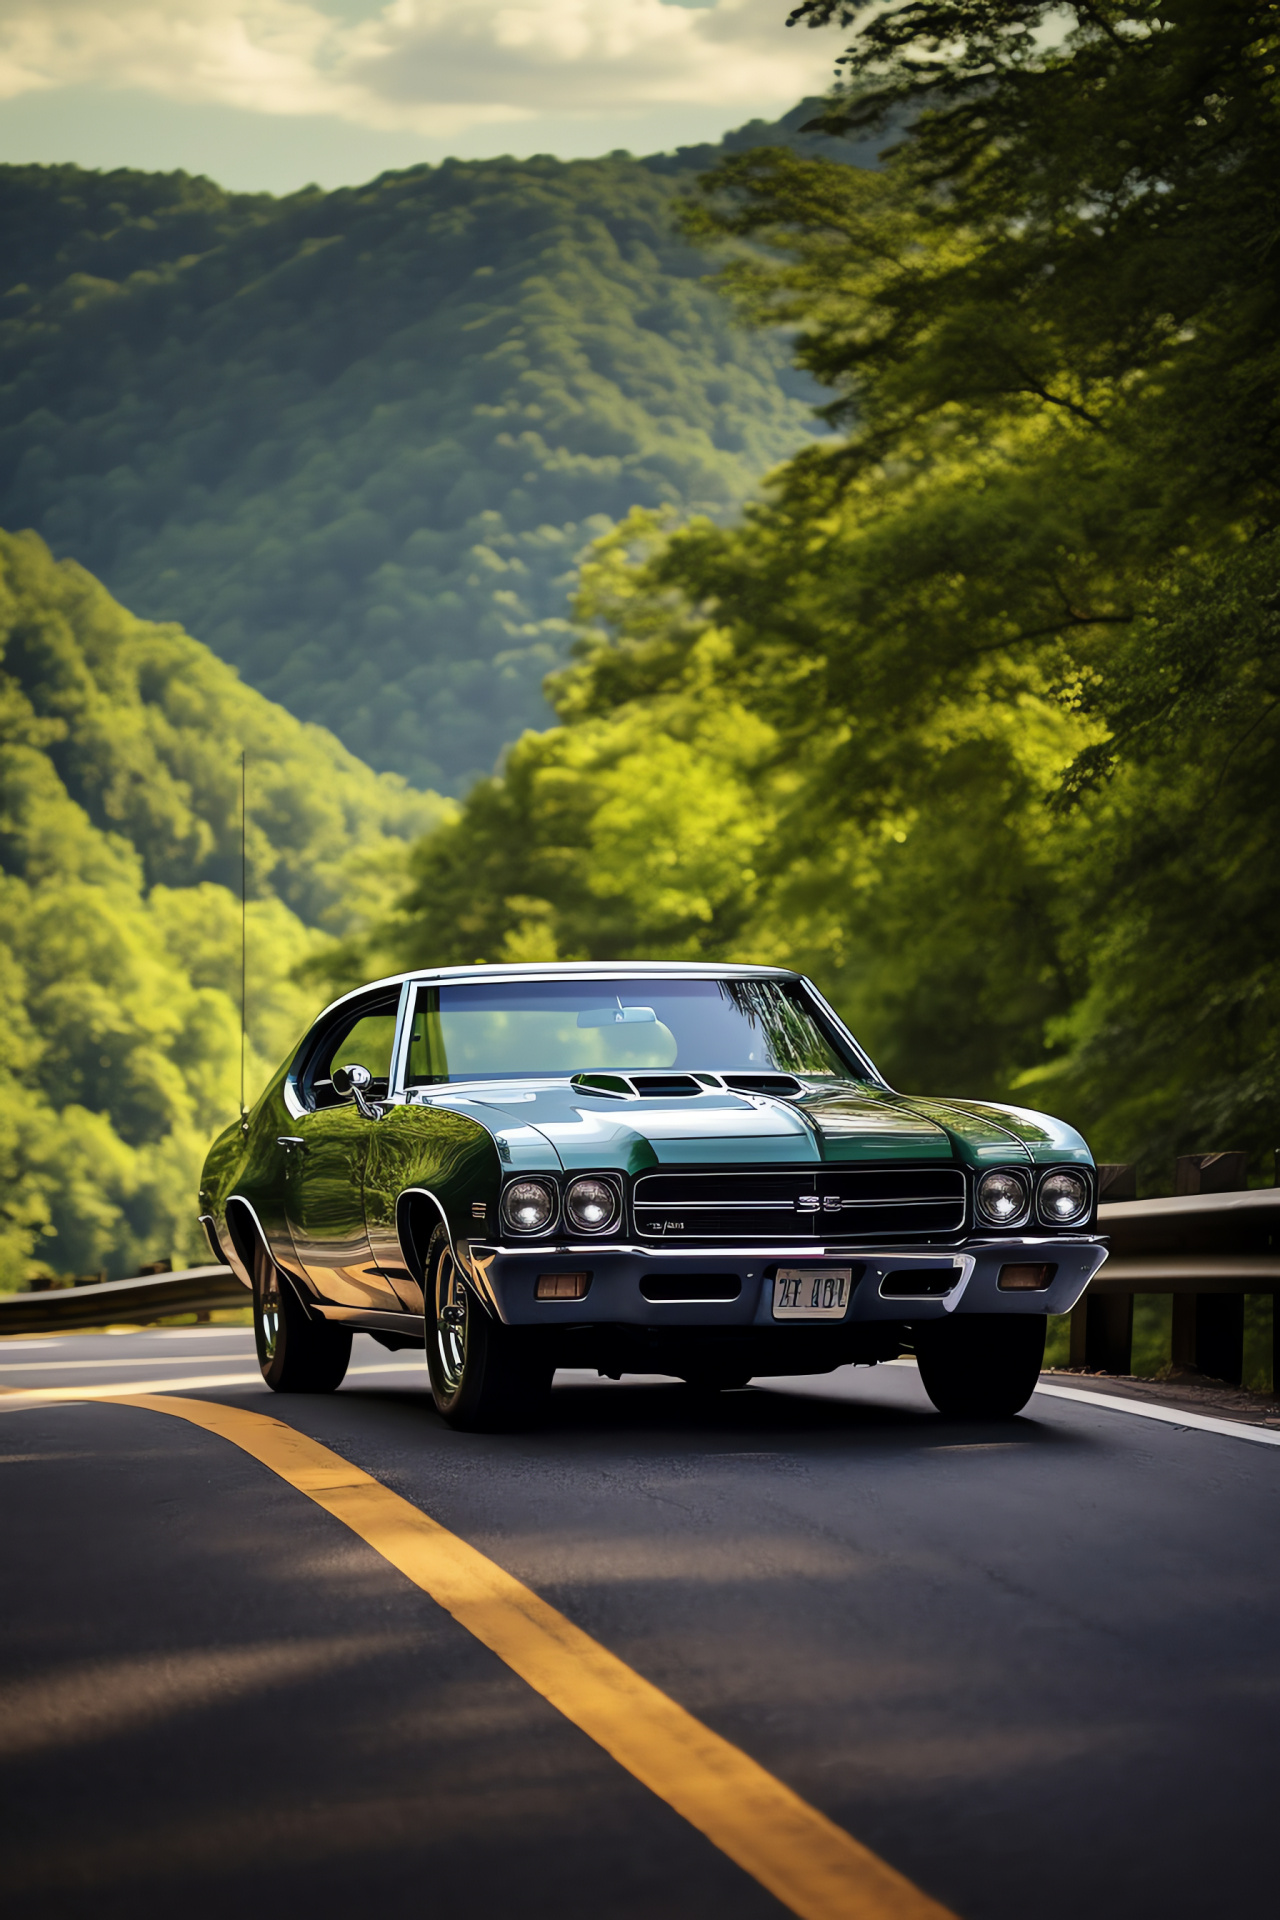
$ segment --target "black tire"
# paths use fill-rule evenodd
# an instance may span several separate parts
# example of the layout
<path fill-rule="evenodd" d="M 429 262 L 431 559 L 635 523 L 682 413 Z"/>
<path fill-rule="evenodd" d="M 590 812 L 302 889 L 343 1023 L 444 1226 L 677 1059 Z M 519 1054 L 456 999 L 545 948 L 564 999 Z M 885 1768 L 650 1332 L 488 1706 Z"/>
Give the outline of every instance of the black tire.
<path fill-rule="evenodd" d="M 922 1385 L 936 1408 L 947 1416 L 969 1419 L 1009 1419 L 1021 1411 L 1034 1391 L 1043 1360 L 1047 1321 L 1043 1315 L 958 1314 L 943 1321 L 924 1323 L 916 1328 L 915 1349 Z"/>
<path fill-rule="evenodd" d="M 291 1282 L 280 1271 L 260 1244 L 255 1247 L 253 1267 L 254 1330 L 259 1363 L 264 1380 L 275 1392 L 332 1393 L 342 1382 L 350 1359 L 352 1336 L 347 1328 L 327 1323 L 317 1315 L 308 1315 Z"/>
<path fill-rule="evenodd" d="M 529 1330 L 508 1328 L 493 1318 L 479 1303 L 457 1268 L 447 1233 L 441 1225 L 431 1234 L 425 1262 L 426 1350 L 433 1399 L 438 1413 L 452 1428 L 468 1431 L 504 1431 L 534 1424 L 546 1409 L 554 1369 L 549 1351 Z"/>

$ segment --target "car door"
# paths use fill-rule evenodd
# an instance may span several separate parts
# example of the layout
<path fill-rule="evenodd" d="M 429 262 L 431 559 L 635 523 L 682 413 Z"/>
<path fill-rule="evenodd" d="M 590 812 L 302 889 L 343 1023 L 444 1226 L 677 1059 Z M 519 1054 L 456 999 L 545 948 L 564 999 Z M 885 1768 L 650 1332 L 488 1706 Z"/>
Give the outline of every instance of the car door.
<path fill-rule="evenodd" d="M 399 1001 L 398 990 L 361 998 L 345 1007 L 331 1025 L 322 1032 L 302 1072 L 299 1091 L 307 1111 L 293 1122 L 286 1138 L 285 1214 L 297 1264 L 320 1298 L 335 1304 L 397 1311 L 401 1304 L 373 1259 L 365 1224 L 364 1203 L 365 1172 L 372 1132 L 381 1122 L 369 1117 L 352 1095 L 339 1096 L 332 1084 L 333 1069 L 359 1064 L 373 1076 L 367 1099 L 375 1102 L 386 1095 Z"/>
<path fill-rule="evenodd" d="M 482 1235 L 496 1229 L 496 1195 L 500 1177 L 498 1153 L 490 1132 L 469 1114 L 414 1103 L 411 1093 L 445 1078 L 445 1063 L 434 1010 L 435 988 L 411 985 L 400 1029 L 401 1056 L 392 1090 L 392 1106 L 373 1134 L 365 1168 L 365 1215 L 374 1261 L 408 1312 L 424 1311 L 423 1289 L 405 1262 L 409 1250 L 401 1244 L 399 1202 L 406 1189 L 428 1194 L 443 1211 L 444 1224 Z M 426 1246 L 419 1245 L 413 1250 L 422 1258 Z"/>

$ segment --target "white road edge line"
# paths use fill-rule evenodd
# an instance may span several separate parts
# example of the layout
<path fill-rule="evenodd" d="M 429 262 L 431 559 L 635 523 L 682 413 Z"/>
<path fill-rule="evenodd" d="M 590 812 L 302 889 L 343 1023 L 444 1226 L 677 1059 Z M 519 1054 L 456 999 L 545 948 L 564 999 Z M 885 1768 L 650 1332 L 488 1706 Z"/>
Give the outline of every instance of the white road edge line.
<path fill-rule="evenodd" d="M 1178 1427 L 1198 1430 L 1273 1447 L 1280 1447 L 1280 1432 L 1116 1396 L 1092 1393 L 1078 1389 L 1040 1384 L 1034 1391 L 1039 1394 L 1085 1404 L 1097 1408 L 1135 1415 Z"/>

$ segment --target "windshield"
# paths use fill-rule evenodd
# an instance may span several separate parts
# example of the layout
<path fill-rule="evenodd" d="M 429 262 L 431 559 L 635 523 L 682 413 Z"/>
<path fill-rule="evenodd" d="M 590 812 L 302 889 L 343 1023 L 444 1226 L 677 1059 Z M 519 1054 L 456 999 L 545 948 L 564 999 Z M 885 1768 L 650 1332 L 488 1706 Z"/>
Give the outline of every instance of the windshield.
<path fill-rule="evenodd" d="M 781 1071 L 855 1079 L 860 1069 L 837 1048 L 798 983 L 757 979 L 473 982 L 418 988 L 411 1028 L 407 1080 L 410 1086 L 470 1078 L 557 1075 L 600 1070 Z"/>

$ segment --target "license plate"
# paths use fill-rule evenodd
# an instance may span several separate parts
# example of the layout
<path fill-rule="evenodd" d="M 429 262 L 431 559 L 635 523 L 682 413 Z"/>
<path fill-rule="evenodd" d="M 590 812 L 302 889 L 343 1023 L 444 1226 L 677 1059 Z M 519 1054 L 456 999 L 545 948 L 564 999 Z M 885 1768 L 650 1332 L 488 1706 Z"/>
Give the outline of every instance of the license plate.
<path fill-rule="evenodd" d="M 779 1267 L 774 1281 L 773 1316 L 775 1320 L 835 1320 L 844 1318 L 851 1297 L 853 1268 L 789 1268 Z"/>

